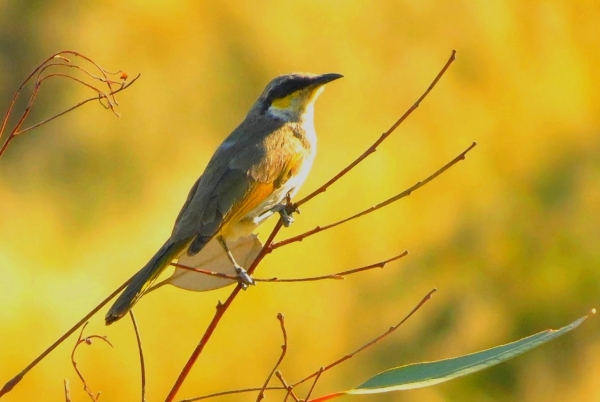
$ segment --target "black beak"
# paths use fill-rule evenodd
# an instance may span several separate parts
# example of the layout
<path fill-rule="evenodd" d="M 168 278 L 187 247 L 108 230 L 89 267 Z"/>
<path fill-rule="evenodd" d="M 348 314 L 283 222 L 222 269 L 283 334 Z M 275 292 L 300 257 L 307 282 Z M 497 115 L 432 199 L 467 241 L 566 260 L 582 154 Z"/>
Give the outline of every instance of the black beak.
<path fill-rule="evenodd" d="M 335 73 L 326 73 L 328 74 L 324 74 L 314 77 L 313 84 L 314 85 L 319 85 L 317 86 L 323 85 L 343 77 L 343 75 Z"/>

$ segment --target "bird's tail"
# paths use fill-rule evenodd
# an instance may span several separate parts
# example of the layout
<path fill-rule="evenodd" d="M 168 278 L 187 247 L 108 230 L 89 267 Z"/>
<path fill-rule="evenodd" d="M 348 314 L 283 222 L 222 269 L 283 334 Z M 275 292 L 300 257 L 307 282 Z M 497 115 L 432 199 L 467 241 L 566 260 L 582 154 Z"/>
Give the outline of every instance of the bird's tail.
<path fill-rule="evenodd" d="M 120 295 L 110 309 L 105 317 L 105 324 L 109 325 L 126 315 L 135 304 L 143 295 L 172 260 L 177 257 L 186 245 L 186 243 L 168 241 L 153 257 L 132 279 L 128 286 Z"/>

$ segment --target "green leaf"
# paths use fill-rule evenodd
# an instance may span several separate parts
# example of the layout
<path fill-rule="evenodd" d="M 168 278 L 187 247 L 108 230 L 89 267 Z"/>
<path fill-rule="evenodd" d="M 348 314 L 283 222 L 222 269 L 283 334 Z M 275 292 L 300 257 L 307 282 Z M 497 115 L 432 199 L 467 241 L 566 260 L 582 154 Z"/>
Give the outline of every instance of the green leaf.
<path fill-rule="evenodd" d="M 440 383 L 476 372 L 491 367 L 521 354 L 569 332 L 578 326 L 589 317 L 585 316 L 564 327 L 557 330 L 547 330 L 517 341 L 475 353 L 453 358 L 431 362 L 416 363 L 391 369 L 378 374 L 357 387 L 351 390 L 328 395 L 312 400 L 312 402 L 320 402 L 346 394 L 364 394 L 379 393 L 425 387 Z M 591 314 L 596 312 L 592 309 Z"/>

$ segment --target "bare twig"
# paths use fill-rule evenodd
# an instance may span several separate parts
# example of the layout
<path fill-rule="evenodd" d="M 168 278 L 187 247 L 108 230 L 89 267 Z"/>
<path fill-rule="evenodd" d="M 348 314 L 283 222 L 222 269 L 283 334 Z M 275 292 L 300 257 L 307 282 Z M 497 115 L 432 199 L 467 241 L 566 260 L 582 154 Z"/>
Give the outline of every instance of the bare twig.
<path fill-rule="evenodd" d="M 321 375 L 325 370 L 323 367 L 320 367 L 315 378 L 311 387 L 309 391 L 304 399 L 304 401 L 308 401 L 319 379 Z"/>
<path fill-rule="evenodd" d="M 284 402 L 286 402 L 289 396 L 293 398 L 295 402 L 300 402 L 299 398 L 295 395 L 293 391 L 294 387 L 293 385 L 289 385 L 285 380 L 281 372 L 277 371 L 275 374 L 276 376 L 280 381 L 283 385 L 287 391 L 287 392 L 283 401 Z"/>
<path fill-rule="evenodd" d="M 165 402 L 172 402 L 176 395 L 202 351 L 210 339 L 214 331 L 224 314 L 240 292 L 241 286 L 238 284 L 223 304 L 219 302 L 217 306 L 215 314 L 213 318 L 200 341 L 180 373 L 168 396 L 166 397 Z M 256 258 L 248 269 L 248 274 L 251 275 L 267 253 L 267 249 L 270 245 L 282 226 L 281 218 L 277 223 L 263 247 Z"/>
<path fill-rule="evenodd" d="M 101 100 L 104 96 L 98 95 L 99 96 L 92 97 L 80 102 L 77 104 L 56 114 L 53 116 L 41 121 L 21 130 L 13 136 L 13 138 L 17 135 L 22 134 L 33 129 L 50 122 L 55 119 L 72 111 L 90 102 L 97 100 Z M 130 81 L 125 85 L 118 89 L 114 91 L 109 93 L 108 95 L 114 95 L 130 87 L 135 82 L 140 78 L 141 74 L 139 74 Z"/>
<path fill-rule="evenodd" d="M 101 99 L 101 96 L 91 97 L 53 116 L 35 124 L 19 131 L 18 134 L 21 134 L 25 132 L 36 128 L 51 121 L 84 105 L 89 102 Z M 130 82 L 118 89 L 108 94 L 109 95 L 113 95 L 124 90 L 128 88 L 139 78 L 140 78 L 141 74 L 137 74 Z"/>
<path fill-rule="evenodd" d="M 456 57 L 456 50 L 453 50 L 449 59 L 426 90 L 410 108 L 391 126 L 389 130 L 382 134 L 381 137 L 353 162 L 324 184 L 306 197 L 294 204 L 298 207 L 307 202 L 316 196 L 324 192 L 333 184 L 346 174 L 368 156 L 376 151 L 377 147 L 388 137 L 392 134 L 401 123 L 416 109 L 420 106 L 420 104 L 433 88 L 445 73 L 455 59 Z"/>
<path fill-rule="evenodd" d="M 288 279 L 281 278 L 276 278 L 264 279 L 254 278 L 255 281 L 260 282 L 279 282 L 302 282 L 323 280 L 328 279 L 343 280 L 346 276 L 357 273 L 377 268 L 382 268 L 388 263 L 399 259 L 407 255 L 408 255 L 408 251 L 405 251 L 400 254 L 386 260 L 382 261 L 366 266 L 333 274 L 313 277 L 300 278 Z"/>
<path fill-rule="evenodd" d="M 261 391 L 262 387 L 256 387 L 254 388 L 250 388 L 231 390 L 214 393 L 201 396 L 195 397 L 190 398 L 179 401 L 180 402 L 192 402 L 222 396 L 245 393 Z M 265 390 L 286 390 L 286 388 L 281 386 L 273 386 L 265 388 Z"/>
<path fill-rule="evenodd" d="M 254 282 L 277 283 L 284 282 L 282 283 L 303 282 L 325 280 L 329 279 L 342 280 L 347 276 L 353 274 L 377 268 L 382 268 L 388 263 L 396 260 L 408 255 L 408 251 L 405 251 L 400 254 L 389 259 L 366 266 L 333 274 L 312 277 L 298 278 L 279 278 L 275 277 L 271 278 L 253 278 Z M 233 280 L 237 280 L 237 276 L 195 268 L 176 263 L 171 263 L 171 265 L 187 270 L 199 273 L 223 278 Z"/>
<path fill-rule="evenodd" d="M 368 342 L 351 353 L 346 355 L 343 357 L 324 367 L 322 367 L 314 373 L 291 385 L 295 387 L 318 375 L 334 367 L 355 356 L 355 355 L 373 345 L 393 332 L 412 316 L 424 304 L 429 300 L 436 289 L 433 289 L 411 310 L 409 314 L 404 317 L 399 323 L 391 327 L 385 332 Z"/>
<path fill-rule="evenodd" d="M 109 90 L 112 91 L 111 81 L 107 79 L 107 75 L 114 75 L 121 74 L 121 79 L 126 81 L 127 75 L 121 70 L 114 72 L 110 72 L 101 67 L 101 66 L 88 57 L 80 53 L 73 51 L 68 50 L 59 52 L 52 57 L 47 60 L 49 60 L 52 58 L 58 58 L 70 63 L 71 61 L 63 55 L 69 54 L 83 59 L 93 65 L 101 74 L 103 78 L 98 77 L 98 79 L 102 81 L 107 83 Z M 90 74 L 92 77 L 94 76 Z"/>
<path fill-rule="evenodd" d="M 0 156 L 4 153 L 10 142 L 17 136 L 49 122 L 93 100 L 106 100 L 104 107 L 109 109 L 118 116 L 115 108 L 118 104 L 115 94 L 131 86 L 138 79 L 139 75 L 126 84 L 128 75 L 121 71 L 112 73 L 105 70 L 92 60 L 84 55 L 71 51 L 63 51 L 50 56 L 34 69 L 17 90 L 13 96 L 0 127 L 0 137 L 1 139 L 16 102 L 27 84 L 35 77 L 34 87 L 30 96 L 26 107 L 19 119 L 0 148 Z M 44 120 L 21 130 L 22 126 L 29 114 L 41 87 L 44 82 L 52 77 L 63 77 L 74 81 L 93 90 L 97 95 Z M 108 93 L 80 79 L 68 74 L 60 73 L 54 73 L 43 75 L 47 69 L 55 67 L 70 68 L 82 72 L 91 79 L 107 85 Z M 100 76 L 93 74 L 85 68 L 74 64 L 64 55 L 72 55 L 80 58 L 90 63 L 100 72 Z M 119 81 L 109 79 L 107 75 L 116 75 L 119 74 Z"/>
<path fill-rule="evenodd" d="M 283 344 L 281 347 L 282 351 L 279 358 L 276 363 L 272 370 L 265 381 L 265 382 L 258 395 L 256 401 L 259 402 L 264 398 L 264 393 L 267 388 L 269 382 L 286 355 L 287 349 L 287 333 L 285 327 L 284 318 L 283 314 L 280 313 L 276 316 L 280 323 L 283 339 Z"/>
<path fill-rule="evenodd" d="M 128 75 L 121 71 L 111 73 L 101 67 L 95 62 L 86 56 L 73 51 L 61 51 L 49 57 L 36 67 L 23 82 L 14 94 L 0 126 L 0 139 L 6 128 L 10 116 L 19 97 L 28 83 L 35 75 L 36 79 L 35 85 L 27 106 L 20 118 L 11 132 L 0 148 L 0 156 L 4 153 L 12 139 L 18 135 L 47 123 L 91 101 L 98 99 L 106 99 L 110 106 L 118 105 L 115 94 L 129 87 L 137 80 L 138 76 L 126 83 Z M 30 111 L 42 83 L 51 76 L 62 76 L 76 81 L 96 91 L 98 96 L 87 99 L 64 111 L 24 129 L 20 129 Z M 32 362 L 23 370 L 5 384 L 0 391 L 0 397 L 11 391 L 23 378 L 27 373 L 68 337 L 85 323 L 92 316 L 116 295 L 125 288 L 129 281 L 127 281 L 70 329 Z M 108 94 L 74 77 L 63 74 L 52 74 L 42 77 L 42 72 L 53 66 L 73 68 L 83 72 L 93 79 L 105 83 L 108 88 Z M 71 55 L 82 59 L 90 63 L 100 72 L 100 76 L 94 74 L 82 67 L 68 64 L 72 62 L 64 55 Z M 108 79 L 108 75 L 119 75 L 120 82 Z M 51 62 L 56 59 L 65 63 Z"/>
<path fill-rule="evenodd" d="M 67 61 L 69 60 L 59 55 L 63 52 L 60 52 L 51 56 L 42 62 L 39 66 L 34 69 L 17 90 L 14 95 L 5 114 L 5 116 L 0 127 L 0 139 L 7 124 L 9 116 L 10 116 L 17 99 L 25 86 L 36 73 L 47 63 L 51 60 L 55 58 Z"/>
<path fill-rule="evenodd" d="M 5 384 L 1 390 L 0 388 L 0 397 L 11 391 L 23 378 L 28 372 L 32 369 L 59 345 L 64 341 L 79 328 L 83 325 L 95 314 L 126 287 L 133 277 L 133 276 L 124 283 L 101 302 L 72 327 L 67 331 L 45 350 L 26 367 L 19 373 Z"/>
<path fill-rule="evenodd" d="M 132 322 L 136 337 L 137 344 L 139 353 L 141 373 L 141 398 L 142 402 L 146 402 L 146 377 L 144 357 L 141 341 L 140 335 L 135 317 L 132 309 L 129 312 Z"/>
<path fill-rule="evenodd" d="M 303 401 L 308 401 L 311 394 L 314 389 L 319 378 L 324 372 L 336 366 L 353 357 L 360 352 L 368 348 L 392 333 L 411 317 L 415 313 L 429 300 L 436 289 L 433 289 L 425 295 L 417 305 L 397 324 L 391 327 L 385 332 L 374 338 L 351 353 L 324 367 L 321 367 L 315 372 L 301 380 L 291 385 L 286 382 L 280 371 L 276 371 L 275 375 L 281 382 L 284 387 L 269 387 L 264 390 L 280 390 L 284 389 L 288 391 L 283 402 L 290 396 L 296 401 L 300 401 L 298 397 L 293 393 L 294 388 L 314 377 L 313 383 L 306 397 Z M 189 402 L 221 396 L 241 393 L 256 392 L 264 388 L 247 388 L 245 389 L 240 389 L 220 392 L 193 398 L 183 400 L 180 402 Z"/>
<path fill-rule="evenodd" d="M 408 196 L 414 192 L 439 176 L 460 161 L 465 159 L 467 153 L 478 144 L 474 141 L 470 146 L 449 162 L 424 180 L 418 182 L 414 185 L 400 193 L 392 197 L 387 200 L 344 219 L 324 226 L 318 226 L 313 229 L 295 236 L 275 243 L 270 246 L 271 251 L 280 247 L 287 245 L 291 243 L 303 241 L 306 238 L 313 235 L 340 225 L 349 221 L 355 219 L 373 212 L 403 198 Z"/>
<path fill-rule="evenodd" d="M 317 195 L 326 191 L 328 187 L 334 183 L 346 174 L 359 163 L 376 150 L 377 147 L 419 106 L 422 101 L 437 83 L 455 59 L 456 51 L 453 50 L 449 59 L 428 88 L 406 113 L 363 154 L 348 166 L 326 183 L 320 187 L 311 194 L 290 207 L 295 209 Z M 166 399 L 165 402 L 172 402 L 196 361 L 215 330 L 224 314 L 238 294 L 242 287 L 238 284 L 224 303 L 218 303 L 214 316 L 197 346 L 186 364 L 182 370 Z M 274 238 L 282 226 L 282 222 L 280 218 L 271 234 L 269 238 L 248 270 L 248 274 L 252 274 L 265 255 L 274 249 L 272 245 Z M 423 183 L 419 183 L 411 189 L 409 189 L 407 194 L 397 196 L 400 198 L 409 194 L 415 189 L 420 187 L 433 178 L 427 180 Z M 394 199 L 382 203 L 381 207 L 396 200 Z M 331 366 L 335 365 L 346 359 L 345 358 Z M 329 366 L 324 369 L 326 372 Z M 312 378 L 315 374 L 307 378 Z M 293 396 L 293 392 L 289 393 Z"/>
<path fill-rule="evenodd" d="M 196 268 L 177 263 L 171 261 L 170 265 L 175 266 L 173 267 L 180 268 L 186 270 L 191 271 L 202 274 L 212 276 L 233 280 L 237 280 L 238 277 L 235 275 L 231 275 L 219 272 L 216 272 L 199 268 Z M 255 277 L 253 279 L 256 281 Z"/>
<path fill-rule="evenodd" d="M 64 383 L 65 401 L 66 402 L 71 402 L 70 393 L 69 381 L 65 378 L 63 381 Z"/>
<path fill-rule="evenodd" d="M 91 89 L 107 101 L 107 105 L 104 107 L 110 109 L 118 116 L 115 110 L 117 103 L 115 97 L 105 93 L 105 92 L 89 84 L 82 80 L 67 74 L 59 73 L 54 73 L 43 76 L 43 73 L 48 69 L 54 67 L 59 67 L 72 68 L 85 73 L 91 77 L 95 77 L 95 76 L 79 66 L 70 64 L 58 63 L 49 63 L 39 70 L 36 79 L 34 89 L 35 87 L 34 95 L 31 96 L 28 105 L 29 109 L 32 105 L 33 101 L 37 95 L 37 91 L 41 85 L 43 81 L 55 76 L 71 79 Z M 112 91 L 110 84 L 117 84 L 117 81 L 105 80 L 96 76 L 96 79 L 109 84 L 109 91 Z M 124 86 L 124 82 L 122 82 L 120 86 Z"/>
<path fill-rule="evenodd" d="M 139 76 L 125 85 L 127 75 L 123 73 L 120 77 L 123 81 L 118 89 L 111 87 L 119 83 L 108 79 L 107 74 L 119 74 L 105 71 L 90 59 L 75 52 L 65 51 L 56 54 L 46 60 L 30 74 L 15 94 L 0 127 L 0 138 L 4 130 L 17 98 L 27 83 L 38 73 L 36 85 L 30 101 L 34 100 L 41 83 L 52 75 L 42 77 L 40 73 L 49 64 L 61 65 L 61 63 L 49 63 L 52 59 L 56 59 L 71 63 L 63 54 L 71 54 L 84 59 L 88 61 L 98 68 L 103 77 L 95 77 L 109 86 L 109 92 L 98 91 L 98 96 L 86 100 L 54 116 L 20 131 L 19 130 L 29 112 L 32 102 L 28 107 L 7 140 L 0 149 L 0 156 L 4 152 L 8 144 L 16 135 L 35 128 L 67 113 L 93 100 L 107 101 L 106 108 L 117 104 L 114 94 L 130 86 Z M 221 319 L 238 294 L 241 288 L 238 284 L 224 303 L 219 303 L 214 316 L 194 351 L 185 365 L 166 399 L 167 402 L 173 401 L 176 395 L 202 351 L 208 342 Z M 454 60 L 454 50 L 449 60 L 429 87 L 408 111 L 362 155 L 333 178 L 311 194 L 294 205 L 296 207 L 303 204 L 326 190 L 330 186 L 346 174 L 369 155 L 418 107 L 420 103 L 436 84 Z M 129 283 L 130 279 L 114 292 L 53 344 L 20 373 L 4 385 L 0 392 L 0 397 L 10 391 L 30 370 L 116 295 Z M 282 242 L 293 242 L 288 239 L 273 245 L 273 241 L 282 226 L 281 219 L 276 225 L 263 248 L 247 272 L 251 275 L 258 265 L 267 254 L 276 248 L 283 246 Z M 298 398 L 293 393 L 294 385 L 288 386 L 283 379 L 279 371 L 274 374 L 280 379 L 288 391 L 286 398 L 290 395 L 298 402 Z M 325 367 L 323 372 L 349 358 L 345 357 L 332 365 Z M 242 389 L 219 394 L 246 392 Z M 328 275 L 325 279 L 337 279 L 336 275 Z M 74 79 L 66 74 L 56 74 L 52 76 L 61 76 Z M 303 382 L 317 375 L 316 373 L 299 382 Z M 269 387 L 265 389 L 281 389 L 277 387 Z M 389 200 L 381 204 L 389 203 L 394 201 Z M 93 79 L 94 75 L 86 72 Z M 423 185 L 419 183 L 417 188 Z M 362 348 L 353 353 L 359 352 Z"/>
<path fill-rule="evenodd" d="M 78 368 L 75 359 L 75 353 L 79 346 L 83 343 L 90 345 L 92 344 L 92 339 L 98 339 L 103 341 L 113 348 L 113 346 L 110 342 L 106 336 L 95 335 L 91 335 L 83 338 L 83 333 L 88 323 L 86 322 L 81 329 L 77 342 L 75 344 L 71 354 L 71 360 L 73 367 L 81 381 L 84 387 L 84 389 L 89 396 L 93 402 L 97 402 L 100 396 L 100 391 L 95 396 L 92 391 L 89 387 L 84 377 Z"/>

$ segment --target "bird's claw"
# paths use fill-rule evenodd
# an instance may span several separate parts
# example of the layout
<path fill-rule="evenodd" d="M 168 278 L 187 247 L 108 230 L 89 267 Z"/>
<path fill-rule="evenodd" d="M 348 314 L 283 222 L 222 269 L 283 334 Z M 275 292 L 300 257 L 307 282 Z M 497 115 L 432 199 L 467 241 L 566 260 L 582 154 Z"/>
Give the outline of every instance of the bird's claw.
<path fill-rule="evenodd" d="M 252 278 L 244 268 L 240 266 L 235 266 L 235 270 L 237 275 L 237 279 L 239 284 L 243 290 L 245 290 L 251 285 L 255 285 L 255 281 Z"/>
<path fill-rule="evenodd" d="M 300 213 L 299 209 L 293 204 L 290 203 L 286 204 L 280 204 L 275 207 L 275 209 L 279 214 L 282 221 L 283 226 L 288 227 L 293 223 L 294 223 L 294 219 L 293 214 L 296 213 Z"/>
<path fill-rule="evenodd" d="M 294 223 L 294 218 L 292 214 L 287 212 L 285 207 L 279 211 L 279 212 L 283 225 L 283 226 L 288 227 L 293 223 Z"/>

